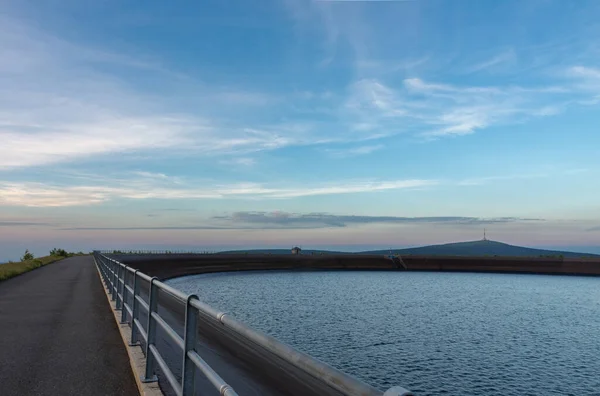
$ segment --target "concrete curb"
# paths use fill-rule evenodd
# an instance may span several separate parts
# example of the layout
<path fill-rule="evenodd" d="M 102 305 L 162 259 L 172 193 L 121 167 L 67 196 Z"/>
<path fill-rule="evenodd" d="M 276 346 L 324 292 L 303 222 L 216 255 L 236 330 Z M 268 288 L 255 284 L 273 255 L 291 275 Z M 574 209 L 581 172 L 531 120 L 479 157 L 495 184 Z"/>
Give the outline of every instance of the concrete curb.
<path fill-rule="evenodd" d="M 129 346 L 129 340 L 131 332 L 129 325 L 120 323 L 120 311 L 116 311 L 116 302 L 111 301 L 108 289 L 104 283 L 98 266 L 94 258 L 94 261 L 102 287 L 104 291 L 118 327 L 123 342 L 128 354 L 133 376 L 137 385 L 140 396 L 164 396 L 164 395 L 157 382 L 151 383 L 143 383 L 141 380 L 145 373 L 145 369 L 146 361 L 145 356 L 140 346 Z"/>

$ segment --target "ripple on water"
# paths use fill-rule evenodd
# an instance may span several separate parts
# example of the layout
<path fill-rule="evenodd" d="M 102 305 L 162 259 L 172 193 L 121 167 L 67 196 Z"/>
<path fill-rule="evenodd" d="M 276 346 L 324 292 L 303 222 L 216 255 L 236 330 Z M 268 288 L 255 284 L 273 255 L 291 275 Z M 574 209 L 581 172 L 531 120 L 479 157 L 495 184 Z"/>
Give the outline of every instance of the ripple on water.
<path fill-rule="evenodd" d="M 600 395 L 600 336 L 600 278 L 501 274 L 374 272 L 241 272 L 235 273 L 200 275 L 170 280 L 168 283 L 188 293 L 195 293 L 208 304 L 231 313 L 238 319 L 383 390 L 395 385 L 402 385 L 421 395 Z"/>

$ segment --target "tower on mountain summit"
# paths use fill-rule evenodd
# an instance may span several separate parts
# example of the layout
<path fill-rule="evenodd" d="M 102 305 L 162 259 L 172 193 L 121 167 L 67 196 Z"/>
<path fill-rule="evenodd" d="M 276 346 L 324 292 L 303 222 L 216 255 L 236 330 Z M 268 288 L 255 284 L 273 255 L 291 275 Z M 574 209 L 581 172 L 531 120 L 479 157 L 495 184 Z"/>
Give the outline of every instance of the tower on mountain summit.
<path fill-rule="evenodd" d="M 483 241 L 487 241 L 488 240 L 486 236 L 486 230 L 484 227 L 483 240 Z"/>

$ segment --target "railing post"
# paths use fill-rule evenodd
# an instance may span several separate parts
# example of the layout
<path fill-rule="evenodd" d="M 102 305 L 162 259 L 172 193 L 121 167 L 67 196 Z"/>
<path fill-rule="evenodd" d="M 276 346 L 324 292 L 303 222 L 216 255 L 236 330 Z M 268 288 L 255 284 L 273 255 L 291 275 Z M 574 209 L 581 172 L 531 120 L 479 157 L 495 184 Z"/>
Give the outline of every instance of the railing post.
<path fill-rule="evenodd" d="M 109 290 L 110 292 L 110 273 L 108 272 L 109 266 L 109 264 L 107 260 L 105 259 L 103 259 L 105 271 L 106 279 L 106 283 L 107 287 Z"/>
<path fill-rule="evenodd" d="M 105 284 L 107 287 L 108 289 L 108 278 L 107 280 L 108 275 L 106 269 L 107 266 L 106 265 L 105 259 L 102 257 L 100 257 L 101 266 L 103 270 L 103 275 Z"/>
<path fill-rule="evenodd" d="M 184 337 L 183 363 L 182 382 L 182 396 L 193 396 L 194 392 L 195 376 L 196 367 L 189 357 L 187 352 L 195 350 L 196 342 L 198 310 L 190 304 L 192 299 L 198 300 L 197 295 L 189 295 L 186 301 Z"/>
<path fill-rule="evenodd" d="M 106 258 L 103 257 L 102 259 L 105 275 L 105 282 L 106 286 L 110 293 L 110 276 L 108 270 L 108 263 L 106 259 Z"/>
<path fill-rule="evenodd" d="M 120 323 L 123 324 L 127 323 L 127 311 L 126 307 L 127 295 L 127 290 L 128 290 L 126 286 L 127 284 L 128 274 L 129 272 L 126 266 L 122 269 L 124 270 L 123 275 L 122 297 L 121 306 L 122 311 L 121 314 L 121 319 Z"/>
<path fill-rule="evenodd" d="M 130 346 L 138 345 L 137 335 L 138 331 L 135 321 L 139 315 L 139 303 L 136 297 L 139 293 L 139 284 L 137 274 L 139 270 L 135 270 L 133 277 L 133 287 L 132 306 L 131 329 L 131 335 Z"/>
<path fill-rule="evenodd" d="M 101 279 L 103 282 L 104 278 L 104 274 L 103 267 L 100 256 L 95 252 L 93 252 L 93 256 L 96 263 L 100 271 Z"/>
<path fill-rule="evenodd" d="M 122 265 L 117 263 L 116 266 L 116 280 L 115 287 L 116 297 L 115 310 L 118 310 L 122 308 L 122 298 L 119 296 L 120 284 L 122 269 Z"/>
<path fill-rule="evenodd" d="M 115 301 L 116 297 L 115 288 L 115 279 L 116 269 L 115 264 L 111 259 L 110 263 L 111 269 L 110 279 L 111 277 L 111 300 L 114 301 Z"/>
<path fill-rule="evenodd" d="M 152 317 L 152 313 L 157 311 L 157 300 L 158 288 L 154 283 L 157 278 L 153 277 L 150 282 L 149 303 L 147 327 L 146 359 L 145 377 L 141 382 L 154 382 L 158 380 L 155 374 L 155 358 L 150 348 L 150 346 L 155 344 L 156 332 L 156 323 Z"/>
<path fill-rule="evenodd" d="M 107 276 L 106 271 L 106 265 L 103 258 L 99 255 L 98 254 L 98 258 L 97 262 L 99 263 L 101 270 L 102 275 L 102 279 L 104 283 L 107 287 L 108 288 Z"/>

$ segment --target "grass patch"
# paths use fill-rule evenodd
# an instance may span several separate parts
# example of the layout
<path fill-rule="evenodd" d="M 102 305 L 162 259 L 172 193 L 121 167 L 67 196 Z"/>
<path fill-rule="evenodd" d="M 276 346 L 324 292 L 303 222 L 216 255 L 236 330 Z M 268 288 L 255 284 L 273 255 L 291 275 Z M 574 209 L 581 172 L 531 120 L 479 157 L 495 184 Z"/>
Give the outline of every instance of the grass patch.
<path fill-rule="evenodd" d="M 44 257 L 36 258 L 19 262 L 11 262 L 4 264 L 0 264 L 0 281 L 2 281 L 32 270 L 51 263 L 55 262 L 64 258 L 64 256 L 49 255 Z"/>

